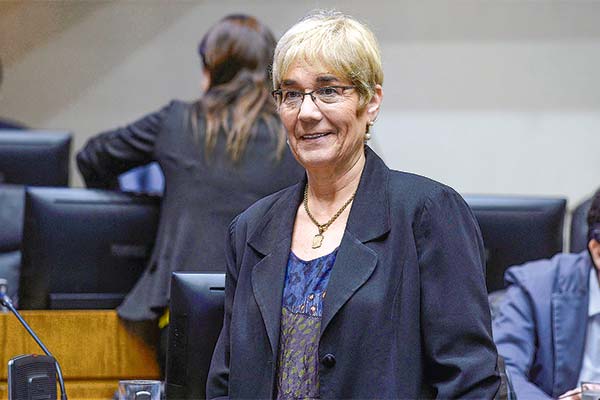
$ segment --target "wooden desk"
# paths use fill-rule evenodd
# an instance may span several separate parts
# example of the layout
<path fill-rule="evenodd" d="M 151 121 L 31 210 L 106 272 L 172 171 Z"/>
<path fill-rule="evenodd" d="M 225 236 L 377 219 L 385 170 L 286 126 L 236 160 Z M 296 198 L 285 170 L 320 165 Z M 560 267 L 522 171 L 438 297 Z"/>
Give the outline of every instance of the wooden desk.
<path fill-rule="evenodd" d="M 120 379 L 158 379 L 160 374 L 155 355 L 156 333 L 151 326 L 129 325 L 120 320 L 114 310 L 79 310 L 67 311 L 47 310 L 21 311 L 24 318 L 60 363 L 65 381 L 66 390 L 70 400 L 79 399 L 111 399 Z M 17 319 L 11 313 L 0 313 L 0 398 L 7 399 L 7 361 L 18 354 L 44 354 Z"/>

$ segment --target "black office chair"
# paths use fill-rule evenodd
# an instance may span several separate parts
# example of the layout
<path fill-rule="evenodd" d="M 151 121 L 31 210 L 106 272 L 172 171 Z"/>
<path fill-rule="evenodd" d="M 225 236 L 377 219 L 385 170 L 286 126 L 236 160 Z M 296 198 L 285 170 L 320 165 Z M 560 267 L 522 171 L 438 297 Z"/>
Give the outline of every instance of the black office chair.
<path fill-rule="evenodd" d="M 588 231 L 587 219 L 587 215 L 591 205 L 592 197 L 580 203 L 573 211 L 572 215 L 570 231 L 570 237 L 569 252 L 574 253 L 578 253 L 586 249 L 588 245 L 587 235 Z"/>
<path fill-rule="evenodd" d="M 11 298 L 15 299 L 18 289 L 21 261 L 21 252 L 20 250 L 22 237 L 25 189 L 22 185 L 16 185 L 0 184 L 0 278 L 6 279 L 8 284 L 8 294 Z"/>
<path fill-rule="evenodd" d="M 170 319 L 167 352 L 166 387 L 166 395 L 168 399 L 202 399 L 206 397 L 205 388 L 213 351 L 222 327 L 224 310 L 224 295 L 225 273 L 173 273 L 171 283 L 170 310 Z"/>
<path fill-rule="evenodd" d="M 549 258 L 563 250 L 563 224 L 566 207 L 566 198 L 549 198 L 522 196 L 477 195 L 464 195 L 465 200 L 472 210 L 480 227 L 486 252 L 486 283 L 488 292 L 504 289 L 504 272 L 508 267 L 543 258 Z"/>

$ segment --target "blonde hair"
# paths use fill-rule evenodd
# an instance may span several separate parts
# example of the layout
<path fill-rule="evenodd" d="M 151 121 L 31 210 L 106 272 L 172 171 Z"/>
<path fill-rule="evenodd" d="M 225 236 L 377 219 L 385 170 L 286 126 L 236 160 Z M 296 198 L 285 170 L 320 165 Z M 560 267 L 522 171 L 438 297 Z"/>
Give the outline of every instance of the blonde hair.
<path fill-rule="evenodd" d="M 319 10 L 309 15 L 293 26 L 282 36 L 275 49 L 272 73 L 274 88 L 279 88 L 283 79 L 291 65 L 297 61 L 304 61 L 309 64 L 326 68 L 332 73 L 342 78 L 346 78 L 355 85 L 359 96 L 361 109 L 369 102 L 375 93 L 375 85 L 383 83 L 383 74 L 381 58 L 378 44 L 373 32 L 364 24 L 351 17 L 335 11 L 327 11 Z"/>

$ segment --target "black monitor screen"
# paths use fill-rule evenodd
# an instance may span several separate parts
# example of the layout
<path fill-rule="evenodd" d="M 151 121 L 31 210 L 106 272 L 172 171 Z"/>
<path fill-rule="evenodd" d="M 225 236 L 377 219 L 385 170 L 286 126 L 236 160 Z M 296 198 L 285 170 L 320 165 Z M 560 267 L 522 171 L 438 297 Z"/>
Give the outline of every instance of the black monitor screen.
<path fill-rule="evenodd" d="M 504 288 L 503 276 L 505 271 L 509 266 L 521 264 L 528 261 L 550 257 L 563 250 L 563 227 L 566 204 L 566 200 L 562 198 L 550 198 L 495 196 L 473 196 L 463 196 L 473 211 L 481 229 L 486 252 L 486 280 L 488 292 Z"/>
<path fill-rule="evenodd" d="M 204 399 L 206 382 L 214 347 L 222 327 L 224 308 L 224 295 L 225 273 L 174 273 L 171 282 L 170 315 L 166 378 L 166 394 L 168 399 Z"/>
<path fill-rule="evenodd" d="M 82 309 L 113 308 L 120 304 L 126 294 L 133 286 L 145 268 L 154 242 L 159 216 L 159 203 L 158 199 L 110 191 L 61 188 L 28 188 L 26 192 L 22 250 L 22 264 L 18 304 L 21 309 Z"/>
<path fill-rule="evenodd" d="M 63 132 L 20 130 L 0 130 L 0 183 L 7 183 L 40 186 L 68 186 L 71 134 Z"/>

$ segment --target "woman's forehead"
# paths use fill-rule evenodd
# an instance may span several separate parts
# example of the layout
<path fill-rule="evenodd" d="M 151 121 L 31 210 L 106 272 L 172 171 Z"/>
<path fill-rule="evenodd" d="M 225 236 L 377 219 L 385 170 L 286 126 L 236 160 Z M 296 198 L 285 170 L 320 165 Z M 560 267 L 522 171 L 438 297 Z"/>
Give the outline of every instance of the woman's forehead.
<path fill-rule="evenodd" d="M 282 86 L 285 86 L 310 83 L 311 84 L 336 84 L 348 81 L 343 76 L 332 67 L 322 62 L 310 62 L 306 60 L 297 60 L 292 62 L 283 75 Z"/>

